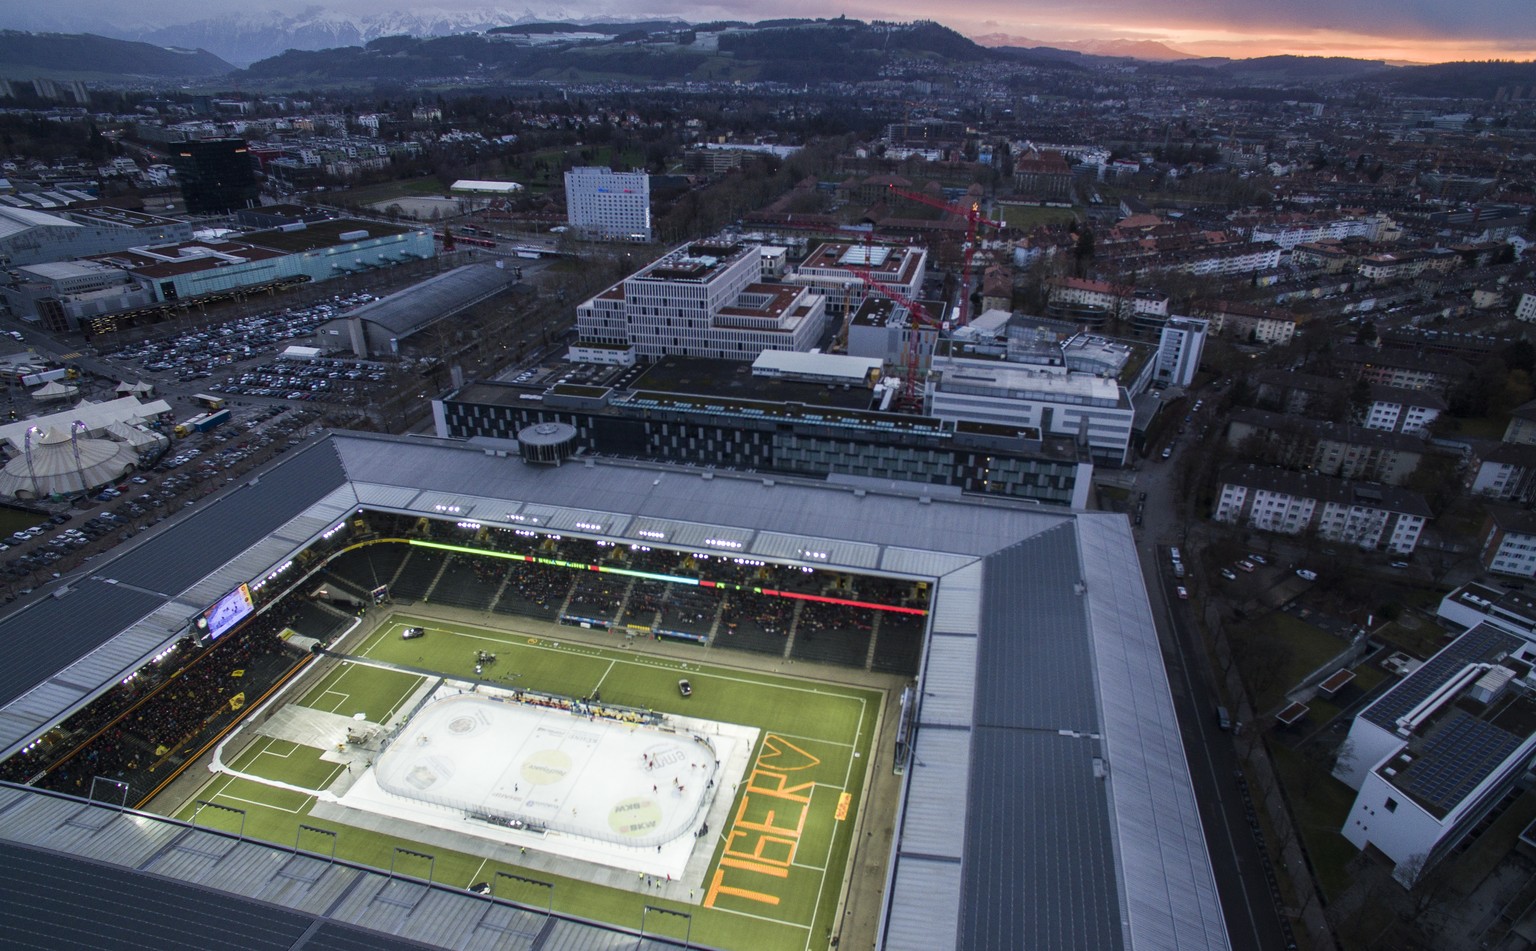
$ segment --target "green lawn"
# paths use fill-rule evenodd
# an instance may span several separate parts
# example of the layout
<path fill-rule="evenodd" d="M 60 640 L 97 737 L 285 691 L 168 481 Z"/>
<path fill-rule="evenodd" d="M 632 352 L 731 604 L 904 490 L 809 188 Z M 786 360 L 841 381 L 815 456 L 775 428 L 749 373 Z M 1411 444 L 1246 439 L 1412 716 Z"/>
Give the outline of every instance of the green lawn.
<path fill-rule="evenodd" d="M 23 530 L 37 525 L 46 523 L 46 517 L 35 513 L 6 506 L 0 506 L 0 531 L 7 535 L 19 530 Z"/>
<path fill-rule="evenodd" d="M 1234 636 L 1234 648 L 1240 666 L 1244 668 L 1245 682 L 1264 685 L 1254 698 L 1257 709 L 1266 710 L 1279 704 L 1284 695 L 1297 686 L 1304 677 L 1341 652 L 1347 645 L 1343 640 L 1311 624 L 1283 612 L 1276 611 L 1257 620 Z M 1249 665 L 1258 665 L 1265 668 L 1258 677 L 1252 676 Z M 1254 644 L 1271 644 L 1268 650 L 1252 650 Z M 1273 644 L 1283 645 L 1283 649 L 1274 649 Z"/>
<path fill-rule="evenodd" d="M 833 927 L 883 695 L 878 691 L 762 674 L 484 628 L 397 616 L 353 650 L 360 658 L 462 677 L 473 676 L 476 650 L 494 651 L 498 660 L 481 675 L 516 687 L 570 696 L 589 696 L 600 687 L 603 702 L 753 726 L 761 732 L 731 805 L 729 827 L 719 830 L 709 867 L 694 901 L 685 903 L 518 867 L 505 846 L 488 842 L 484 855 L 449 852 L 399 838 L 308 817 L 315 798 L 259 779 L 319 792 L 346 767 L 322 759 L 322 750 L 261 736 L 232 758 L 230 765 L 250 778 L 216 775 L 194 798 L 244 810 L 244 815 L 189 805 L 178 817 L 233 831 L 243 823 L 248 837 L 328 851 L 330 844 L 299 840 L 301 823 L 335 830 L 337 856 L 383 868 L 413 860 L 394 849 L 432 852 L 434 880 L 458 885 L 492 880 L 498 870 L 554 882 L 555 909 L 629 927 L 640 927 L 643 905 L 659 905 L 692 914 L 692 940 L 719 947 L 781 951 L 824 947 Z M 293 703 L 382 723 L 428 679 L 417 673 L 343 661 Z M 398 635 L 406 625 L 426 626 L 426 637 L 405 641 Z M 693 684 L 692 697 L 681 698 L 676 684 L 683 675 Z M 424 867 L 398 865 L 396 870 L 425 877 Z"/>
<path fill-rule="evenodd" d="M 994 207 L 993 217 L 1013 228 L 1027 229 L 1042 225 L 1061 224 L 1072 224 L 1078 219 L 1074 210 L 1070 208 L 1030 206 L 999 204 Z"/>
<path fill-rule="evenodd" d="M 1288 792 L 1294 821 L 1326 897 L 1338 897 L 1348 886 L 1351 878 L 1346 864 L 1360 853 L 1340 832 L 1354 804 L 1355 792 L 1331 775 L 1331 765 L 1310 760 L 1297 751 L 1273 743 L 1270 752 L 1280 780 Z"/>

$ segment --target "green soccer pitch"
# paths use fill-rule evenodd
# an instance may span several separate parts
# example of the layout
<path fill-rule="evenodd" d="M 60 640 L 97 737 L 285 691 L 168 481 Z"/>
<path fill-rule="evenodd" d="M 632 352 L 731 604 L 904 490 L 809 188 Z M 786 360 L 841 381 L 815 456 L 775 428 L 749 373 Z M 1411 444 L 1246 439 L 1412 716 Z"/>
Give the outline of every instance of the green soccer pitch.
<path fill-rule="evenodd" d="M 571 875 L 552 874 L 545 867 L 523 867 L 512 847 L 487 839 L 483 854 L 458 853 L 310 816 L 316 798 L 299 790 L 323 791 L 348 767 L 321 759 L 323 750 L 261 735 L 229 757 L 228 766 L 257 780 L 217 774 L 176 813 L 208 827 L 239 831 L 252 838 L 328 852 L 330 844 L 301 825 L 334 831 L 336 856 L 387 870 L 401 848 L 434 855 L 433 880 L 465 887 L 492 879 L 498 870 L 552 884 L 553 890 L 523 886 L 538 894 L 497 893 L 542 909 L 553 899 L 554 910 L 638 929 L 647 903 L 690 914 L 692 942 L 732 949 L 799 951 L 826 947 L 835 926 L 885 693 L 880 690 L 779 676 L 573 641 L 559 637 L 395 615 L 357 645 L 340 648 L 388 667 L 341 660 L 298 695 L 277 700 L 382 724 L 426 682 L 439 676 L 474 679 L 476 650 L 498 655 L 479 678 L 504 686 L 582 698 L 601 690 L 602 702 L 756 727 L 760 733 L 722 829 L 710 829 L 713 852 L 704 881 L 690 884 L 692 898 L 684 902 L 583 880 L 578 860 L 564 859 L 558 864 Z M 685 925 L 652 914 L 643 921 L 647 933 L 682 937 Z M 403 641 L 401 631 L 413 625 L 427 628 L 425 637 Z M 244 815 L 198 806 L 198 799 L 243 811 Z M 423 868 L 396 865 L 397 872 L 427 876 Z M 677 681 L 686 676 L 693 695 L 681 697 Z M 700 657 L 722 658 L 721 653 L 700 650 Z"/>

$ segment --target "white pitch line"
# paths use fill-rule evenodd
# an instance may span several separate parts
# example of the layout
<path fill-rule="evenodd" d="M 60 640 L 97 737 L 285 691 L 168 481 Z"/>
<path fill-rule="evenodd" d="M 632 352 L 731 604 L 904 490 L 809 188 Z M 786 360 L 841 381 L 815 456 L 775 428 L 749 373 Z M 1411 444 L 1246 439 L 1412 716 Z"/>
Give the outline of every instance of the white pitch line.
<path fill-rule="evenodd" d="M 713 672 L 704 672 L 702 676 L 718 680 L 826 696 L 838 700 L 857 701 L 863 706 L 867 701 L 855 694 L 847 694 L 818 687 L 802 687 L 789 683 L 776 683 L 766 680 L 732 676 Z M 703 664 L 696 663 L 690 666 L 688 662 L 669 662 L 637 659 L 632 657 L 618 657 L 613 663 L 623 663 L 630 666 L 667 671 L 687 670 L 698 671 Z M 512 643 L 507 646 L 567 654 L 585 654 L 591 656 L 603 656 L 597 653 L 573 648 L 547 646 L 542 642 L 538 644 Z M 495 638 L 467 634 L 461 636 L 470 636 L 485 640 L 496 641 Z"/>
<path fill-rule="evenodd" d="M 776 736 L 841 747 L 852 748 L 855 744 L 820 738 L 820 737 L 805 736 L 774 730 L 765 730 L 764 732 L 771 733 Z"/>
<path fill-rule="evenodd" d="M 590 695 L 596 695 L 602 684 L 608 675 L 613 669 L 617 662 L 616 660 L 610 660 L 610 663 L 608 667 L 600 678 Z"/>
<path fill-rule="evenodd" d="M 812 927 L 815 923 L 821 901 L 825 891 L 826 877 L 827 871 L 823 869 L 816 894 L 816 900 L 810 920 Z M 861 696 L 860 701 L 860 715 L 856 732 L 856 737 L 862 735 L 863 722 L 867 712 L 867 703 Z M 855 757 L 849 754 L 842 791 L 846 791 L 851 777 L 852 762 Z M 838 832 L 837 824 L 834 825 L 829 841 L 826 855 L 829 859 Z M 806 951 L 810 951 L 812 934 L 808 929 Z M 853 853 L 850 847 L 850 858 Z"/>
<path fill-rule="evenodd" d="M 782 920 L 721 907 L 717 905 L 709 908 L 709 910 L 745 917 L 752 919 L 802 930 L 810 931 L 812 925 L 803 925 L 793 922 Z"/>
<path fill-rule="evenodd" d="M 302 814 L 302 808 L 298 809 L 289 809 L 268 803 L 259 802 L 231 795 L 220 793 L 220 797 L 227 800 L 245 803 L 252 806 L 286 812 L 292 814 Z"/>
<path fill-rule="evenodd" d="M 466 889 L 471 888 L 479 880 L 480 874 L 488 863 L 488 857 L 483 859 L 481 865 L 468 881 L 465 886 Z"/>

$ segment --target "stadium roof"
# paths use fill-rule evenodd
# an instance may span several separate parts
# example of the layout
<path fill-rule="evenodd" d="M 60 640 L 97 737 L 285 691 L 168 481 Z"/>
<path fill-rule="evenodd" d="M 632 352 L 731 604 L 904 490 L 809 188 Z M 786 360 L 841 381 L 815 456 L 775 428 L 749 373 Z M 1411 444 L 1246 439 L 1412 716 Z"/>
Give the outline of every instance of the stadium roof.
<path fill-rule="evenodd" d="M 458 267 L 408 288 L 362 306 L 324 325 L 343 324 L 356 320 L 374 323 L 400 337 L 416 331 L 431 323 L 463 310 L 506 289 L 515 280 L 514 271 L 485 264 Z"/>
<path fill-rule="evenodd" d="M 261 843 L 183 822 L 0 783 L 0 811 L 7 819 L 0 837 L 0 897 L 7 946 L 65 948 L 224 951 L 423 951 L 444 947 L 537 947 L 575 951 L 662 951 L 680 946 L 678 942 L 641 938 L 556 915 L 530 911 L 455 887 L 414 880 L 277 844 Z"/>
<path fill-rule="evenodd" d="M 936 579 L 913 759 L 906 773 L 881 939 L 883 948 L 1226 948 L 1226 932 L 1136 554 L 1125 517 L 925 493 L 922 487 L 895 483 L 887 489 L 617 461 L 537 467 L 448 440 L 329 433 L 115 554 L 0 623 L 0 746 L 12 751 L 173 642 L 194 615 L 241 582 L 254 580 L 286 561 L 358 506 L 609 538 L 709 550 L 710 539 L 734 542 L 732 553 L 793 563 L 804 549 L 829 553 L 817 566 Z M 147 872 L 242 894 L 259 894 L 273 873 L 237 865 L 223 875 L 156 867 Z M 128 930 L 139 926 L 127 909 L 107 903 L 91 910 Z M 127 844 L 92 857 L 125 868 L 141 867 Z M 0 839 L 28 845 L 8 815 Z M 436 937 L 449 947 L 471 947 L 472 935 Z M 374 924 L 411 938 L 408 922 Z"/>
<path fill-rule="evenodd" d="M 82 227 L 77 222 L 46 212 L 0 205 L 0 238 L 7 238 L 36 227 L 53 227 L 76 228 Z"/>

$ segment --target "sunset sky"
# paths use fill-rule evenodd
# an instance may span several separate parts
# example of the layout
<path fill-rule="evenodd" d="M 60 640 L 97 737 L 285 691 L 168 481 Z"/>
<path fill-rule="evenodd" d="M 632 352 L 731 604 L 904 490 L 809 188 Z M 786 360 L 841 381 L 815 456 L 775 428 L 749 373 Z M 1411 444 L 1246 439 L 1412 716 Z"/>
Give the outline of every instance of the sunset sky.
<path fill-rule="evenodd" d="M 41 14 L 122 24 L 165 25 L 229 13 L 274 10 L 293 15 L 322 8 L 338 14 L 361 15 L 406 8 L 419 15 L 428 10 L 501 10 L 553 20 L 602 17 L 676 16 L 695 22 L 716 19 L 760 20 L 771 17 L 834 17 L 840 14 L 865 20 L 933 18 L 972 38 L 996 33 L 1038 43 L 1122 38 L 1156 40 L 1193 55 L 1248 57 L 1281 53 L 1352 56 L 1399 61 L 1435 62 L 1470 59 L 1536 59 L 1536 0 L 1176 0 L 1050 0 L 976 0 L 963 4 L 935 4 L 926 0 L 851 0 L 838 6 L 809 0 L 783 0 L 767 6 L 753 0 L 714 0 L 693 4 L 671 0 L 525 0 L 498 3 L 481 0 L 430 0 L 413 4 L 387 0 L 162 0 L 148 5 L 137 0 L 82 0 L 41 8 L 30 0 L 0 0 L 0 26 L 37 27 L 27 23 Z"/>

